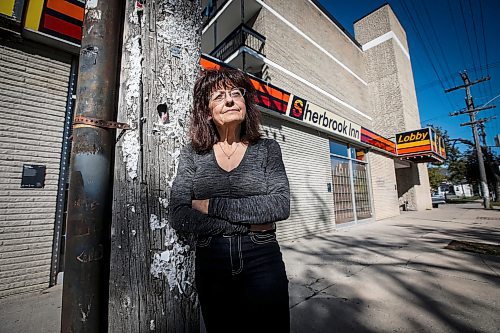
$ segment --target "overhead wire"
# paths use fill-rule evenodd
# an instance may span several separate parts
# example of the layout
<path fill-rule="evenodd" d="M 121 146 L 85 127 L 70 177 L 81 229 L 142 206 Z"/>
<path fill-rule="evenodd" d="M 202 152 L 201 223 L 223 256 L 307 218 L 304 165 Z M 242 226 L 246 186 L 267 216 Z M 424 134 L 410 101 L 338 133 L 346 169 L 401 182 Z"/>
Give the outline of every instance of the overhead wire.
<path fill-rule="evenodd" d="M 486 41 L 485 30 L 485 23 L 484 21 L 482 0 L 479 0 L 479 16 L 481 24 L 477 26 L 481 33 L 484 50 L 485 68 L 486 76 L 491 77 L 489 69 L 490 65 L 488 62 L 488 50 Z M 487 100 L 497 97 L 494 96 L 492 87 L 491 80 L 489 80 L 483 84 L 479 85 L 483 87 L 483 93 L 488 96 Z M 494 119 L 493 118 L 490 124 L 486 123 L 483 125 L 490 127 L 490 129 L 494 128 L 494 133 L 498 134 L 498 127 L 499 121 L 498 117 Z M 498 109 L 490 109 L 485 111 L 485 118 L 489 117 L 494 116 L 498 113 Z M 479 39 L 476 34 L 476 44 L 479 54 Z M 472 6 L 470 0 L 469 1 L 469 5 L 472 9 Z M 482 75 L 484 76 L 483 72 L 481 71 Z M 475 26 L 475 21 L 473 21 Z"/>
<path fill-rule="evenodd" d="M 421 92 L 426 90 L 439 83 L 439 81 L 437 80 L 433 80 L 420 85 L 416 87 L 417 90 Z M 496 61 L 491 63 L 486 66 L 480 65 L 479 68 L 485 68 L 487 67 L 489 69 L 493 68 L 500 67 L 500 61 Z M 467 67 L 465 66 L 461 69 L 470 72 L 468 71 L 472 71 L 476 68 L 472 67 Z M 452 73 L 447 76 L 450 78 L 457 75 L 454 73 Z M 491 80 L 487 82 L 490 84 Z M 489 95 L 493 95 L 491 92 Z"/>
<path fill-rule="evenodd" d="M 480 11 L 481 27 L 484 49 L 485 56 L 486 72 L 487 75 L 490 76 L 488 60 L 488 56 L 486 39 L 485 34 L 485 28 L 483 12 L 483 8 L 482 4 L 483 0 L 479 0 Z M 493 96 L 493 90 L 491 84 L 491 80 L 489 80 L 488 83 L 489 90 L 491 95 Z"/>
<path fill-rule="evenodd" d="M 444 77 L 446 78 L 452 72 L 449 66 L 449 62 L 447 61 L 446 56 L 443 50 L 442 46 L 436 33 L 436 30 L 434 26 L 433 21 L 429 18 L 431 17 L 427 7 L 425 3 L 426 3 L 424 0 L 422 3 L 421 1 L 422 7 L 423 7 L 427 18 L 430 24 L 431 31 L 437 44 L 446 68 L 446 73 L 448 73 L 448 75 Z M 457 85 L 455 81 L 455 76 L 451 76 L 453 86 Z M 432 42 L 430 45 L 433 50 L 432 44 Z M 419 18 L 419 16 L 418 12 L 416 12 L 418 16 Z M 436 56 L 437 60 L 439 57 Z"/>
<path fill-rule="evenodd" d="M 451 5 L 451 0 L 447 0 L 447 2 L 450 14 L 452 21 L 453 28 L 455 33 L 456 40 L 456 45 L 459 50 L 461 57 L 463 69 L 464 71 L 467 67 L 464 54 L 463 49 L 459 44 L 458 41 L 460 40 L 457 27 L 457 24 L 455 20 L 455 16 L 453 12 L 453 8 Z"/>
<path fill-rule="evenodd" d="M 464 11 L 462 3 L 462 0 L 457 0 L 459 1 L 462 17 L 466 33 L 468 45 L 468 48 L 471 55 L 472 63 L 473 61 L 473 67 L 475 68 L 474 72 L 477 79 L 478 77 L 476 67 L 475 59 L 473 54 L 471 45 L 470 40 L 470 38 L 467 26 L 467 22 Z"/>
<path fill-rule="evenodd" d="M 430 64 L 435 74 L 439 81 L 444 92 L 446 89 L 445 85 L 434 64 L 427 48 L 426 44 L 423 39 L 410 11 L 403 0 L 399 0 L 406 14 L 409 19 L 412 26 L 422 46 Z M 446 96 L 448 101 L 452 110 L 456 108 L 453 106 L 449 96 L 447 94 Z"/>
<path fill-rule="evenodd" d="M 471 0 L 468 0 L 468 2 L 470 10 L 470 15 L 472 19 L 472 24 L 473 22 L 472 28 L 474 32 L 474 39 L 476 47 L 476 49 L 478 57 L 479 64 L 483 63 L 482 62 L 481 57 L 481 53 L 479 47 L 479 43 L 477 35 L 477 31 L 476 27 L 478 27 L 476 24 L 475 18 L 474 11 L 472 7 Z M 484 85 L 480 84 L 478 88 L 478 89 L 482 95 L 487 95 L 486 89 Z M 481 77 L 484 77 L 484 74 L 482 68 L 480 71 Z"/>

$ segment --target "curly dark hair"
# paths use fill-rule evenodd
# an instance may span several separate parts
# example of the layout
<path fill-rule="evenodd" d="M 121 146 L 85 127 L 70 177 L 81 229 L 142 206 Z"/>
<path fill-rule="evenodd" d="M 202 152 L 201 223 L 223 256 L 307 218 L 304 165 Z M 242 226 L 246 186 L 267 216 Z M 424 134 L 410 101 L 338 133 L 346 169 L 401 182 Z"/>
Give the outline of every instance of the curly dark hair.
<path fill-rule="evenodd" d="M 260 111 L 256 109 L 255 100 L 255 90 L 252 84 L 245 74 L 239 70 L 222 68 L 218 70 L 207 70 L 203 71 L 195 83 L 194 94 L 193 107 L 190 124 L 189 135 L 193 149 L 199 153 L 205 153 L 211 150 L 213 146 L 219 141 L 219 134 L 213 120 L 211 120 L 211 112 L 209 108 L 210 97 L 215 89 L 229 89 L 235 87 L 240 87 L 246 90 L 245 96 L 246 114 L 245 119 L 241 125 L 241 141 L 247 144 L 254 144 L 261 138 L 260 127 Z"/>

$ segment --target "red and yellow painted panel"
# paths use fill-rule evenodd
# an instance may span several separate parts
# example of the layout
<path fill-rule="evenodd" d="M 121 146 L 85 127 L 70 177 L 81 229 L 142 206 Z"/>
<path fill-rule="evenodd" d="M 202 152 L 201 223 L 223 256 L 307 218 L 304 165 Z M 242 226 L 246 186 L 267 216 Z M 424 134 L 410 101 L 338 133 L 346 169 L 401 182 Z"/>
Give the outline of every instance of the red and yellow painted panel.
<path fill-rule="evenodd" d="M 84 15 L 84 2 L 77 0 L 30 0 L 26 11 L 25 22 L 25 28 L 44 33 L 63 40 L 77 44 L 81 44 L 82 27 Z"/>
<path fill-rule="evenodd" d="M 362 142 L 385 151 L 392 154 L 396 154 L 396 146 L 394 142 L 382 136 L 363 127 L 361 130 L 361 142 Z"/>

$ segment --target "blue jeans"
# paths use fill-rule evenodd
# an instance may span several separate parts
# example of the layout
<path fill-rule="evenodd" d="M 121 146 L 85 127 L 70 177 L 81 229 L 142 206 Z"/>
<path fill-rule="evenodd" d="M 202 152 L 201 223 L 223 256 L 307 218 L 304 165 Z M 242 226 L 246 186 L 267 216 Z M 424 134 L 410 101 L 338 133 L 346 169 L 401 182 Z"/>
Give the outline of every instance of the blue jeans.
<path fill-rule="evenodd" d="M 274 233 L 265 234 L 257 234 L 211 237 L 199 239 L 196 252 L 196 285 L 206 328 L 208 333 L 231 332 L 246 332 L 261 333 L 265 332 L 282 333 L 289 332 L 290 328 L 288 283 L 281 252 Z"/>

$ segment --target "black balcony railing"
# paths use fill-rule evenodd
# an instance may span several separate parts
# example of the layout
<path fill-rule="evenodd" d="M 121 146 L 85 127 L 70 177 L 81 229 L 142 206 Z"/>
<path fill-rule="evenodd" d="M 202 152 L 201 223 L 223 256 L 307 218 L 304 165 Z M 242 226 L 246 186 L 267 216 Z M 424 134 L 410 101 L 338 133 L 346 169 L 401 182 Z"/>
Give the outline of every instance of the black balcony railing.
<path fill-rule="evenodd" d="M 266 38 L 265 37 L 244 24 L 241 24 L 212 51 L 210 55 L 218 59 L 223 61 L 236 51 L 242 46 L 245 46 L 263 55 L 265 42 Z"/>

